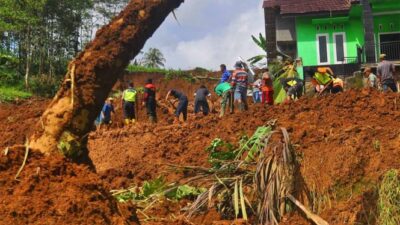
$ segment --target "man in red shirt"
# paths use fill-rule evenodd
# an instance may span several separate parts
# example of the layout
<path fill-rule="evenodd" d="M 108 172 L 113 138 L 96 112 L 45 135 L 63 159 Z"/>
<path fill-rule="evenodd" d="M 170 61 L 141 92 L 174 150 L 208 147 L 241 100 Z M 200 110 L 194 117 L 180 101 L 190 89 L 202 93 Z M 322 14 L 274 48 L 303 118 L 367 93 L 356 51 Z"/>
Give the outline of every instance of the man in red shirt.
<path fill-rule="evenodd" d="M 243 68 L 242 62 L 238 61 L 235 65 L 235 69 L 233 73 L 232 78 L 231 86 L 233 87 L 234 91 L 234 100 L 239 103 L 239 111 L 243 111 L 248 109 L 247 98 L 248 75 L 248 74 Z"/>

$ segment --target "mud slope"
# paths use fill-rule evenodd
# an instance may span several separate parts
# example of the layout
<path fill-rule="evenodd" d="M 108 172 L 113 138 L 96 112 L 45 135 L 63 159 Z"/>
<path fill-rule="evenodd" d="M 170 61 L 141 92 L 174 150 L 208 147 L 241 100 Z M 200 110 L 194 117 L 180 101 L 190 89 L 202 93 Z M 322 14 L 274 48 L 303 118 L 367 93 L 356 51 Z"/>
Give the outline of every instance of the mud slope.
<path fill-rule="evenodd" d="M 27 162 L 19 177 L 15 181 L 15 177 L 24 159 L 25 149 L 15 149 L 10 149 L 7 155 L 2 152 L 0 158 L 0 193 L 1 197 L 0 202 L 1 207 L 0 214 L 0 224 L 10 225 L 11 224 L 75 224 L 107 224 L 124 225 L 126 220 L 121 216 L 116 203 L 97 175 L 90 171 L 85 167 L 71 163 L 59 157 L 45 157 L 39 153 L 35 152 L 30 152 Z M 133 222 L 130 224 L 137 224 Z"/>
<path fill-rule="evenodd" d="M 29 137 L 34 131 L 35 126 L 38 122 L 40 117 L 51 100 L 43 99 L 36 99 L 34 98 L 29 100 L 25 100 L 16 104 L 1 104 L 0 109 L 0 149 L 17 144 L 24 144 L 26 137 Z"/>
<path fill-rule="evenodd" d="M 378 92 L 370 90 L 356 91 L 352 90 L 341 94 L 319 98 L 306 98 L 291 104 L 272 107 L 262 107 L 252 106 L 248 113 L 229 115 L 223 120 L 219 120 L 215 115 L 201 119 L 192 119 L 188 124 L 163 126 L 139 125 L 134 127 L 98 132 L 91 134 L 89 143 L 90 153 L 98 172 L 114 186 L 124 186 L 133 181 L 138 182 L 156 177 L 166 171 L 166 164 L 195 165 L 207 166 L 207 155 L 204 150 L 213 139 L 218 137 L 234 143 L 244 134 L 250 135 L 259 126 L 272 119 L 277 119 L 277 124 L 288 129 L 297 152 L 305 185 L 318 199 L 328 198 L 329 202 L 319 202 L 320 212 L 331 224 L 365 224 L 369 222 L 366 217 L 377 200 L 368 195 L 371 187 L 378 182 L 380 177 L 386 170 L 400 167 L 400 96 L 393 94 L 384 95 Z M 171 180 L 179 179 L 184 175 L 167 172 L 166 176 Z"/>

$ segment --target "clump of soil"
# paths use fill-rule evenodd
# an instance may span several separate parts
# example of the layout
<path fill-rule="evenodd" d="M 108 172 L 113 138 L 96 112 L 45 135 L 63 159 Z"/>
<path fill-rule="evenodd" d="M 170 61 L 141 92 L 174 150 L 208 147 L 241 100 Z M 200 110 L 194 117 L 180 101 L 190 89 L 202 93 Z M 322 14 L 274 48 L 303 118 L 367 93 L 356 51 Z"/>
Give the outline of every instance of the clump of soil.
<path fill-rule="evenodd" d="M 34 132 L 35 126 L 38 122 L 47 105 L 51 102 L 47 99 L 41 99 L 31 98 L 33 99 L 26 100 L 13 104 L 1 104 L 0 109 L 0 127 L 1 133 L 0 144 L 0 148 L 2 149 L 8 146 L 11 146 L 17 144 L 21 144 L 25 142 L 26 137 L 28 137 Z"/>
<path fill-rule="evenodd" d="M 25 148 L 13 148 L 8 151 L 7 156 L 1 151 L 0 162 L 0 190 L 1 196 L 0 203 L 1 207 L 0 214 L 0 224 L 104 224 L 128 224 L 131 214 L 127 215 L 126 220 L 121 214 L 115 201 L 110 195 L 102 181 L 92 172 L 85 166 L 75 164 L 68 161 L 59 156 L 44 157 L 41 153 L 33 151 L 29 152 L 26 164 L 16 181 L 15 177 L 23 161 L 25 153 Z M 131 224 L 137 224 L 133 221 L 130 221 Z"/>

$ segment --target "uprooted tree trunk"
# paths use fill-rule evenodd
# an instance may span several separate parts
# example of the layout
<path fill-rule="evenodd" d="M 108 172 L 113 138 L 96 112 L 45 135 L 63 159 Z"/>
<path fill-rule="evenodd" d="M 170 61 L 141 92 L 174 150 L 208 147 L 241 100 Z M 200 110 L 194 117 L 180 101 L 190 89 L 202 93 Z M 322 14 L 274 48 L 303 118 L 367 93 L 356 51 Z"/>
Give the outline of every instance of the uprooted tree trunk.
<path fill-rule="evenodd" d="M 177 8 L 185 0 L 132 0 L 120 14 L 107 25 L 98 31 L 95 38 L 69 65 L 68 72 L 63 83 L 55 97 L 41 118 L 41 129 L 31 139 L 30 147 L 41 151 L 47 154 L 53 154 L 61 151 L 66 157 L 78 158 L 87 154 L 86 146 L 87 136 L 93 126 L 93 122 L 97 116 L 107 96 L 120 75 L 121 75 L 131 59 L 136 56 L 143 47 L 146 41 L 162 23 L 171 11 Z"/>

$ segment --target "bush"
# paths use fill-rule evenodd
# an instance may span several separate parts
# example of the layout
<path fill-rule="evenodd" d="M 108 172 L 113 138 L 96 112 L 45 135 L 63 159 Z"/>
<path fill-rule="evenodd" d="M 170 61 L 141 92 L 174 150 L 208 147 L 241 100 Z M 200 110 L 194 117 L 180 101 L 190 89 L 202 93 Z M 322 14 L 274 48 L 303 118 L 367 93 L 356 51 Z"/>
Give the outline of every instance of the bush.
<path fill-rule="evenodd" d="M 44 75 L 40 75 L 38 76 L 34 76 L 30 78 L 29 83 L 29 87 L 30 91 L 36 95 L 44 97 L 53 97 L 56 93 L 58 90 L 62 80 L 61 78 L 52 76 Z"/>
<path fill-rule="evenodd" d="M 384 175 L 379 191 L 378 209 L 379 211 L 379 225 L 396 225 L 400 224 L 400 179 L 398 170 L 390 170 Z"/>
<path fill-rule="evenodd" d="M 31 97 L 32 95 L 31 93 L 24 91 L 23 91 L 21 86 L 0 86 L 0 102 L 7 102 L 14 101 L 20 99 L 25 99 Z"/>

